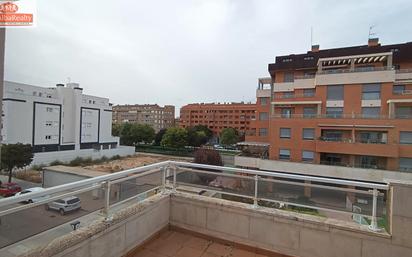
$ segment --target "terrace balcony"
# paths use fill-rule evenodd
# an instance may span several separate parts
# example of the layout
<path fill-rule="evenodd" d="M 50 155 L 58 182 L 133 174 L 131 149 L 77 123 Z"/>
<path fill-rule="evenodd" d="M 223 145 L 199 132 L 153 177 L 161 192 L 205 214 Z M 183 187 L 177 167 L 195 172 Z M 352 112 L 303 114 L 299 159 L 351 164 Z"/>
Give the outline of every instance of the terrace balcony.
<path fill-rule="evenodd" d="M 333 153 L 345 154 L 358 155 L 366 155 L 386 157 L 396 158 L 399 157 L 399 146 L 396 144 L 388 144 L 383 141 L 353 141 L 351 139 L 343 140 L 345 139 L 337 140 L 331 139 L 323 137 L 321 137 L 316 140 L 316 152 Z"/>
<path fill-rule="evenodd" d="M 408 200 L 412 191 L 410 182 L 388 181 L 384 183 L 372 183 L 330 178 L 206 165 L 171 161 L 167 161 L 49 188 L 43 191 L 0 200 L 1 238 L 9 239 L 9 245 L 0 248 L 0 256 L 105 256 L 109 257 L 126 256 L 320 256 L 353 256 L 357 257 L 380 256 L 412 256 L 412 245 L 408 228 L 412 222 L 412 203 Z M 28 223 L 23 213 L 43 213 L 43 204 L 72 195 L 78 196 L 84 206 L 96 201 L 102 203 L 101 207 L 97 206 L 94 212 L 48 229 L 33 232 L 33 228 L 41 224 Z M 14 228 L 9 225 L 16 220 L 26 225 Z M 25 205 L 18 203 L 35 198 L 41 200 Z M 80 221 L 80 227 L 71 232 L 70 223 L 75 227 L 75 221 Z M 21 237 L 15 237 L 17 230 L 21 233 Z M 127 194 L 123 189 L 128 184 Z"/>

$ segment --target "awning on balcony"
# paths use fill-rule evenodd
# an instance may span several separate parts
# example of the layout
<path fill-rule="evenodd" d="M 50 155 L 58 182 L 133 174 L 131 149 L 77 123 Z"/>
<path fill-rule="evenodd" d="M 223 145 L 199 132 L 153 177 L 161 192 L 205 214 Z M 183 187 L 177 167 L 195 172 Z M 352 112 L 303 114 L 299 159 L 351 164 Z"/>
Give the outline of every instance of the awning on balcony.
<path fill-rule="evenodd" d="M 392 56 L 392 52 L 384 52 L 382 53 L 378 53 L 361 55 L 341 56 L 337 57 L 319 58 L 318 62 L 318 66 L 320 65 L 324 67 L 326 66 L 347 65 L 351 64 L 352 62 L 355 64 L 364 64 L 371 63 L 382 62 L 388 59 L 388 56 Z"/>

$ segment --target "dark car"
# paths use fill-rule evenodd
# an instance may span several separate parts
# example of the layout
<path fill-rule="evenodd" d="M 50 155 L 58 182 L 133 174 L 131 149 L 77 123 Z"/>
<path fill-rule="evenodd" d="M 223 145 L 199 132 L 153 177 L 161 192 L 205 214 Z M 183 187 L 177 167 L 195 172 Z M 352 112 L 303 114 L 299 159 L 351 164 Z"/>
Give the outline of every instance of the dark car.
<path fill-rule="evenodd" d="M 0 186 L 0 195 L 4 197 L 6 197 L 13 196 L 14 195 L 22 190 L 21 187 L 16 183 L 12 182 L 10 183 L 1 183 Z"/>

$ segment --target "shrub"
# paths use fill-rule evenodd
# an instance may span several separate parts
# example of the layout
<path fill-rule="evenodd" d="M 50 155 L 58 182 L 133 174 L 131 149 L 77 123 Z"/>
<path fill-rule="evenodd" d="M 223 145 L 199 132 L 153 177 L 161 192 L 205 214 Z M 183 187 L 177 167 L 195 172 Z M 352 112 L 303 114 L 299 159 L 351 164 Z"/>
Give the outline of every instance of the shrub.
<path fill-rule="evenodd" d="M 65 163 L 58 160 L 56 160 L 52 162 L 51 161 L 50 166 L 64 165 Z"/>
<path fill-rule="evenodd" d="M 220 155 L 218 151 L 211 149 L 199 148 L 201 149 L 196 150 L 194 154 L 194 161 L 195 163 L 212 165 L 219 166 L 223 166 L 223 163 Z"/>
<path fill-rule="evenodd" d="M 71 166 L 79 166 L 83 164 L 84 163 L 84 159 L 81 157 L 76 157 L 76 158 L 69 162 L 68 165 Z"/>
<path fill-rule="evenodd" d="M 121 156 L 119 155 L 115 155 L 111 157 L 110 160 L 116 160 L 121 159 Z"/>

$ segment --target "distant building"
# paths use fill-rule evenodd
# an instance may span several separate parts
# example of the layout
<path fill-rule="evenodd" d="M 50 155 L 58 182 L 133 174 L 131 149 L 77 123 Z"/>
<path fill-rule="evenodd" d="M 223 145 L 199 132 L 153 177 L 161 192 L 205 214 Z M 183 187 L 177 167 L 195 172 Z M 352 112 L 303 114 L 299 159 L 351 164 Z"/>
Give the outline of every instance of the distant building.
<path fill-rule="evenodd" d="M 186 128 L 198 125 L 204 125 L 211 129 L 216 136 L 225 128 L 233 128 L 242 133 L 247 133 L 249 130 L 251 121 L 255 119 L 255 114 L 256 104 L 243 103 L 198 103 L 185 105 L 180 110 L 180 127 Z"/>
<path fill-rule="evenodd" d="M 3 126 L 2 130 L 3 144 L 23 143 L 32 145 L 35 156 L 34 160 L 45 164 L 50 161 L 59 160 L 66 161 L 78 156 L 98 158 L 103 152 L 95 152 L 102 150 L 113 150 L 119 147 L 119 138 L 111 136 L 112 108 L 109 99 L 83 94 L 83 90 L 77 83 L 59 84 L 51 88 L 34 86 L 15 82 L 5 81 L 3 101 Z M 121 153 L 117 151 L 104 151 L 106 158 Z M 81 150 L 92 150 L 84 151 L 80 154 Z M 36 152 L 42 154 L 36 156 Z"/>
<path fill-rule="evenodd" d="M 119 105 L 113 106 L 113 114 L 112 118 L 114 123 L 118 124 L 126 122 L 141 124 L 147 124 L 153 127 L 156 132 L 164 128 L 168 128 L 174 126 L 175 122 L 175 107 L 171 105 L 166 105 L 162 107 L 156 104 L 145 104 L 141 105 L 135 104 L 137 105 Z"/>
<path fill-rule="evenodd" d="M 412 171 L 412 42 L 401 44 L 380 46 L 377 39 L 370 39 L 367 45 L 321 50 L 316 46 L 306 53 L 278 56 L 275 63 L 269 64 L 269 70 L 271 77 L 260 79 L 257 91 L 257 118 L 252 125 L 252 133 L 247 135 L 245 144 L 249 142 L 254 145 L 258 142 L 269 144 L 269 159 L 366 168 Z"/>

